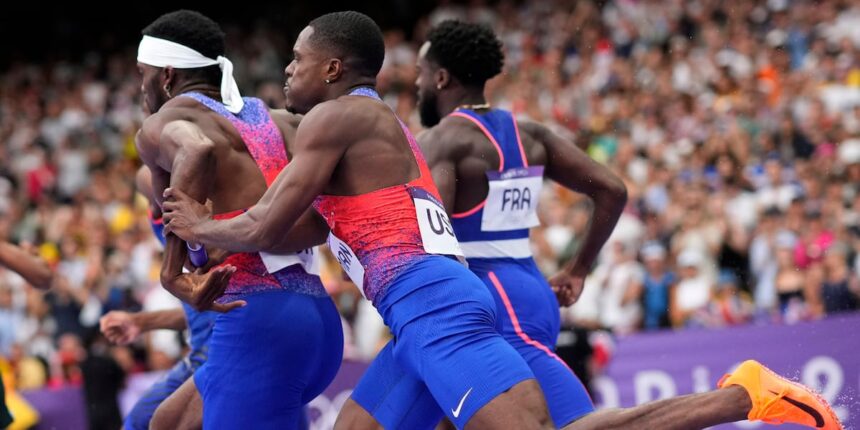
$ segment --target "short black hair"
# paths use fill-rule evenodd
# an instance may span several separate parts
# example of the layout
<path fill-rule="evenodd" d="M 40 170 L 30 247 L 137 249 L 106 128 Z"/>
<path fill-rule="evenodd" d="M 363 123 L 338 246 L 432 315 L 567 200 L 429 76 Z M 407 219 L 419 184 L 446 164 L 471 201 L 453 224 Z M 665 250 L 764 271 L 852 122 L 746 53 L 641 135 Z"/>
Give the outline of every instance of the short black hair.
<path fill-rule="evenodd" d="M 348 62 L 360 75 L 375 77 L 381 69 L 385 54 L 385 48 L 382 31 L 376 23 L 367 15 L 354 11 L 342 11 L 325 14 L 311 21 L 308 25 L 314 29 L 310 39 L 314 45 L 323 49 L 330 50 L 332 54 L 341 57 L 344 62 Z"/>
<path fill-rule="evenodd" d="M 223 56 L 225 52 L 225 34 L 219 25 L 212 19 L 198 12 L 189 10 L 179 10 L 162 15 L 142 30 L 143 35 L 171 41 L 190 48 L 211 59 L 215 59 L 219 56 Z M 191 69 L 181 69 L 187 78 L 194 79 L 199 79 L 214 85 L 220 85 L 222 77 L 222 72 L 219 65 L 214 65 Z"/>
<path fill-rule="evenodd" d="M 427 39 L 430 44 L 426 57 L 446 69 L 463 84 L 469 86 L 483 86 L 487 80 L 501 73 L 504 62 L 504 55 L 502 51 L 502 44 L 491 29 L 484 25 L 469 23 L 453 20 L 446 20 L 430 30 Z"/>
<path fill-rule="evenodd" d="M 162 15 L 142 30 L 142 35 L 168 40 L 185 46 L 195 50 L 207 57 L 214 59 L 225 54 L 225 34 L 217 23 L 199 12 L 188 10 L 178 10 Z"/>

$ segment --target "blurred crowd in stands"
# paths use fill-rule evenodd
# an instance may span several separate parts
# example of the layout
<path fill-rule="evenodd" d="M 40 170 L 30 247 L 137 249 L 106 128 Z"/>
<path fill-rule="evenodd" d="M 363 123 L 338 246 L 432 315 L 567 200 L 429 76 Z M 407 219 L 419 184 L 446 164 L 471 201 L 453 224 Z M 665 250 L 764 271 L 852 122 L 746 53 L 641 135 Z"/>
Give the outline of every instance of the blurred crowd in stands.
<path fill-rule="evenodd" d="M 482 22 L 493 27 L 505 45 L 506 71 L 489 83 L 487 96 L 492 105 L 546 124 L 573 140 L 594 158 L 610 166 L 628 184 L 629 203 L 576 305 L 562 311 L 565 327 L 624 335 L 644 330 L 713 328 L 742 324 L 788 324 L 860 309 L 860 7 L 849 1 L 763 0 L 730 3 L 717 0 L 497 1 L 472 0 L 466 4 L 444 1 L 411 31 L 386 30 L 387 57 L 378 85 L 385 99 L 415 131 L 421 130 L 415 105 L 415 55 L 428 28 L 448 18 Z M 158 284 L 161 247 L 150 232 L 145 200 L 135 193 L 133 179 L 138 166 L 133 137 L 143 118 L 134 45 L 124 51 L 42 63 L 16 63 L 0 72 L 0 239 L 28 246 L 48 260 L 58 273 L 50 293 L 35 291 L 14 274 L 0 267 L 0 351 L 19 390 L 81 383 L 88 370 L 104 390 L 120 390 L 124 374 L 169 368 L 183 353 L 182 334 L 158 331 L 127 347 L 110 346 L 98 333 L 98 318 L 112 310 L 152 310 L 179 306 Z M 290 57 L 291 43 L 271 24 L 250 29 L 226 25 L 229 55 L 245 95 L 261 97 L 273 108 L 283 107 L 283 70 Z M 543 225 L 532 232 L 533 246 L 540 268 L 549 275 L 575 253 L 590 220 L 591 201 L 557 186 L 548 186 L 540 200 Z M 323 278 L 343 314 L 348 358 L 370 359 L 386 339 L 387 332 L 376 314 L 332 260 L 325 261 Z M 87 366 L 95 359 L 105 359 L 113 365 Z"/>

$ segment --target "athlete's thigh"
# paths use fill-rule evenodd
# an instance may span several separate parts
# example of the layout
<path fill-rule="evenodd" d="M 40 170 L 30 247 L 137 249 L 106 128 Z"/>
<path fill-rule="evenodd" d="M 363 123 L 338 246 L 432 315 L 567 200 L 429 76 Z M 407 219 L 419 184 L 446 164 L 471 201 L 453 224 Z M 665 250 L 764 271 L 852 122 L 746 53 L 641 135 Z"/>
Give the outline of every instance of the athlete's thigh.
<path fill-rule="evenodd" d="M 345 405 L 337 419 L 336 429 L 371 429 L 380 427 L 388 429 L 408 428 L 413 429 L 433 429 L 444 415 L 424 383 L 398 363 L 394 357 L 394 341 L 390 341 L 377 356 L 368 369 L 353 392 L 350 400 Z"/>
<path fill-rule="evenodd" d="M 488 270 L 477 273 L 493 296 L 497 309 L 497 327 L 506 339 L 526 337 L 551 347 L 555 344 L 560 328 L 560 315 L 558 302 L 549 285 L 537 269 L 525 264 L 499 264 Z"/>
<path fill-rule="evenodd" d="M 560 428 L 594 411 L 594 405 L 584 385 L 568 366 L 557 356 L 549 350 L 542 350 L 531 345 L 523 345 L 518 350 L 527 352 L 523 355 L 535 375 L 546 400 L 550 415 L 556 426 Z"/>
<path fill-rule="evenodd" d="M 335 377 L 341 365 L 343 356 L 343 330 L 340 316 L 331 298 L 326 294 L 324 297 L 317 297 L 310 300 L 309 306 L 317 310 L 316 318 L 308 318 L 303 324 L 303 329 L 316 335 L 319 340 L 318 344 L 312 357 L 302 357 L 298 359 L 307 359 L 312 358 L 317 365 L 309 371 L 307 382 L 301 401 L 306 404 L 310 402 L 324 391 Z"/>
<path fill-rule="evenodd" d="M 202 399 L 198 391 L 193 378 L 188 378 L 182 385 L 159 406 L 154 415 L 149 428 L 152 430 L 190 430 L 201 429 L 203 424 L 203 404 Z"/>
<path fill-rule="evenodd" d="M 186 360 L 183 360 L 178 363 L 160 380 L 151 386 L 140 398 L 126 417 L 123 424 L 125 430 L 147 430 L 150 426 L 150 422 L 158 407 L 182 385 L 187 380 L 191 377 L 193 371 Z"/>
<path fill-rule="evenodd" d="M 495 326 L 496 311 L 493 298 L 478 278 L 460 266 L 451 266 L 427 275 L 425 286 L 399 299 L 396 305 L 389 308 L 389 315 L 394 322 L 408 320 L 409 324 L 395 324 L 394 356 L 398 363 L 424 383 L 442 410 L 458 428 L 462 428 L 478 410 L 517 384 L 534 377 L 524 360 L 498 333 Z M 513 411 L 517 412 L 518 406 L 512 405 Z"/>
<path fill-rule="evenodd" d="M 463 427 L 458 424 L 458 428 L 464 428 L 468 430 L 499 429 L 514 429 L 531 430 L 555 428 L 547 412 L 547 408 L 539 385 L 533 378 L 518 383 L 504 392 L 500 393 L 480 408 Z"/>
<path fill-rule="evenodd" d="M 554 422 L 559 428 L 594 410 L 593 404 L 585 388 L 576 376 L 554 352 L 554 347 L 558 334 L 558 305 L 548 286 L 539 273 L 531 273 L 530 267 L 516 264 L 500 265 L 479 275 L 495 297 L 498 307 L 499 321 L 497 325 L 504 337 L 526 361 L 539 382 Z"/>
<path fill-rule="evenodd" d="M 308 328 L 309 321 L 318 321 L 318 313 L 310 296 L 286 291 L 271 291 L 245 295 L 246 306 L 218 316 L 211 336 L 207 362 L 195 372 L 194 378 L 204 403 L 204 428 L 234 428 L 251 427 L 262 430 L 267 429 L 294 428 L 300 420 L 304 393 L 321 359 L 321 346 L 324 342 L 316 332 Z"/>

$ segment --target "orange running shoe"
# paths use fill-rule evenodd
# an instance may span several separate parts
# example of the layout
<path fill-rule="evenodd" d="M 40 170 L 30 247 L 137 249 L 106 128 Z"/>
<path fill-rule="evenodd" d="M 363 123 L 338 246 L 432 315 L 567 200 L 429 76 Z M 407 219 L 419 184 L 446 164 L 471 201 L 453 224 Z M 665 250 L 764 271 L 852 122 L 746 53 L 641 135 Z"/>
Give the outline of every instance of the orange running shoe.
<path fill-rule="evenodd" d="M 756 361 L 748 360 L 739 365 L 734 372 L 725 375 L 718 383 L 718 387 L 722 388 L 733 385 L 738 385 L 744 388 L 750 396 L 752 407 L 748 415 L 748 420 L 758 420 L 771 424 L 795 423 L 818 429 L 833 430 L 843 430 L 843 427 L 828 403 L 815 392 L 806 386 L 783 378 Z"/>

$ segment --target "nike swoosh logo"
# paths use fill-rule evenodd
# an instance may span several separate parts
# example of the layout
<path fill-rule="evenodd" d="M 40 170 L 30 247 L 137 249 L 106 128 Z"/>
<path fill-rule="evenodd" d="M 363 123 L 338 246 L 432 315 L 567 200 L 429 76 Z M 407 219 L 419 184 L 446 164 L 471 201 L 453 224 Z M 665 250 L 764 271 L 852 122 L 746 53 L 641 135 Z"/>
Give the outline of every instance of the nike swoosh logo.
<path fill-rule="evenodd" d="M 817 410 L 810 406 L 804 403 L 786 396 L 785 395 L 782 399 L 786 401 L 810 415 L 815 421 L 817 427 L 824 427 L 824 420 L 821 414 Z M 779 395 L 775 391 L 769 390 L 773 395 Z"/>
<path fill-rule="evenodd" d="M 451 411 L 454 418 L 458 418 L 461 412 L 462 408 L 463 405 L 467 397 L 468 397 L 472 390 L 472 388 L 470 388 L 461 399 L 456 409 L 452 409 Z"/>

